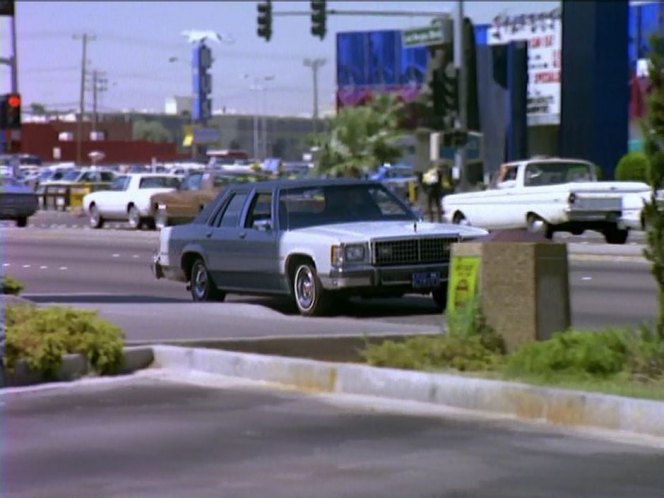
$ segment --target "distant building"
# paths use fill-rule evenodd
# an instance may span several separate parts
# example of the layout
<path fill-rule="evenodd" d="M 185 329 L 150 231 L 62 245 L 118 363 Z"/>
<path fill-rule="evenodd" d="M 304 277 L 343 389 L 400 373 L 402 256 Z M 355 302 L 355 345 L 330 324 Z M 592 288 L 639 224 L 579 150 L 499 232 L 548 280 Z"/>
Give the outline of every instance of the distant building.
<path fill-rule="evenodd" d="M 166 99 L 165 103 L 164 112 L 166 115 L 187 117 L 191 117 L 193 106 L 193 97 L 189 96 L 174 96 Z"/>

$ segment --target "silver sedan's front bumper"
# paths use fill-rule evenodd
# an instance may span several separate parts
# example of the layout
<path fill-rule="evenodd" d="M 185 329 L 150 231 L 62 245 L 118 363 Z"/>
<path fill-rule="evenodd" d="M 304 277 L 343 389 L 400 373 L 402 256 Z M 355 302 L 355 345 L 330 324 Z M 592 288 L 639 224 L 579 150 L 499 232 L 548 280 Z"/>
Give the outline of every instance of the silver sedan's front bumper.
<path fill-rule="evenodd" d="M 357 289 L 387 289 L 397 287 L 409 287 L 415 290 L 433 290 L 448 281 L 449 263 L 435 263 L 437 264 L 393 266 L 387 267 L 361 266 L 346 268 L 335 268 L 325 275 L 319 275 L 322 284 L 325 289 L 332 290 Z M 414 288 L 414 274 L 426 275 L 437 274 L 439 284 Z"/>

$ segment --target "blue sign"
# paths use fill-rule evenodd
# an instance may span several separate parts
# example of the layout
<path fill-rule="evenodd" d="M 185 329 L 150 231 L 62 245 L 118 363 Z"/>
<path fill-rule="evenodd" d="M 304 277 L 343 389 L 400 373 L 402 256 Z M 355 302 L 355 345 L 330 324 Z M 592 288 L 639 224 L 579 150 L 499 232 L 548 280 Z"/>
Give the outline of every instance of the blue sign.
<path fill-rule="evenodd" d="M 205 124 L 211 118 L 212 114 L 212 102 L 210 96 L 212 92 L 212 77 L 208 71 L 212 64 L 212 58 L 211 51 L 205 44 L 201 42 L 194 47 L 192 54 L 192 84 L 193 104 L 192 115 L 194 122 Z"/>

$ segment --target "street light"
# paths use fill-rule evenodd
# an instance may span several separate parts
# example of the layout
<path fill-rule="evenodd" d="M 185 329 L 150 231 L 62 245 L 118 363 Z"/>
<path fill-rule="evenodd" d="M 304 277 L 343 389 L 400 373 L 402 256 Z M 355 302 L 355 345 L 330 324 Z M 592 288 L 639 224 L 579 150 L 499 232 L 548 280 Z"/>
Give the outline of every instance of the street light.
<path fill-rule="evenodd" d="M 313 78 L 313 112 L 312 116 L 313 120 L 313 134 L 316 135 L 317 133 L 318 117 L 318 69 L 326 63 L 326 59 L 322 58 L 317 58 L 313 59 L 307 58 L 303 61 L 304 66 L 312 68 Z"/>
<path fill-rule="evenodd" d="M 251 79 L 252 83 L 248 88 L 252 91 L 258 91 L 262 92 L 260 99 L 260 122 L 259 124 L 256 106 L 254 107 L 253 126 L 253 139 L 254 157 L 257 158 L 261 155 L 264 160 L 267 155 L 267 121 L 265 117 L 265 93 L 266 87 L 260 83 L 272 81 L 275 79 L 275 75 L 268 75 L 258 76 L 245 73 L 240 77 L 243 79 Z"/>

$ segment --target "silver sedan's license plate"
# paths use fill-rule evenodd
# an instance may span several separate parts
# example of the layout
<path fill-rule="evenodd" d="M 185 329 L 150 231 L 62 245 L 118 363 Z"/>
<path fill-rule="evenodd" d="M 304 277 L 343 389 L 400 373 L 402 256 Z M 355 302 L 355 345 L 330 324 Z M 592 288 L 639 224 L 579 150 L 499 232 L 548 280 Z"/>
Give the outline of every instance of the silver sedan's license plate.
<path fill-rule="evenodd" d="M 412 284 L 413 288 L 434 288 L 440 286 L 440 277 L 439 273 L 435 272 L 417 272 L 412 274 Z"/>

